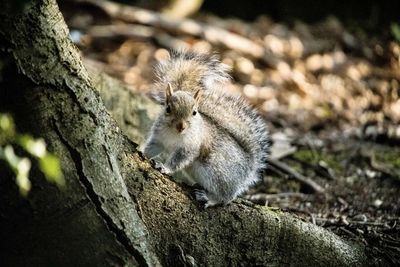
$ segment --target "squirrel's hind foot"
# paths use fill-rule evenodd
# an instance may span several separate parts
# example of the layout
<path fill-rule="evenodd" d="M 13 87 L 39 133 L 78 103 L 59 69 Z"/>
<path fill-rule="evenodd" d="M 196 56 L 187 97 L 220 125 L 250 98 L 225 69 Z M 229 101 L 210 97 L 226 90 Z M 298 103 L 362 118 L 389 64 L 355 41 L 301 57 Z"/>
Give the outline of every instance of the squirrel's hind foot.
<path fill-rule="evenodd" d="M 206 191 L 203 189 L 194 188 L 193 192 L 195 196 L 195 197 L 199 204 L 202 209 L 206 209 L 209 205 L 208 204 L 209 200 Z"/>
<path fill-rule="evenodd" d="M 221 204 L 221 203 L 212 199 L 210 199 L 205 189 L 201 189 L 197 187 L 193 190 L 195 197 L 199 204 L 202 209 L 205 209 L 216 205 Z M 195 187 L 197 185 L 196 183 Z"/>

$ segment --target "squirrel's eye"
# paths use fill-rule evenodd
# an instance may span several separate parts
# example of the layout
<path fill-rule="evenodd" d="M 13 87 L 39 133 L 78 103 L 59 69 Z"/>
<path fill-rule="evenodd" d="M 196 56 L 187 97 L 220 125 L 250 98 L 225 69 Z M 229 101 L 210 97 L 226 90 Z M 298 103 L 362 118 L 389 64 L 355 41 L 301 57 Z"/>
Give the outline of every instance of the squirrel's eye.
<path fill-rule="evenodd" d="M 171 113 L 171 109 L 170 106 L 167 106 L 166 111 L 167 114 Z"/>
<path fill-rule="evenodd" d="M 193 114 L 194 117 L 197 113 L 198 112 L 194 110 L 192 114 Z"/>

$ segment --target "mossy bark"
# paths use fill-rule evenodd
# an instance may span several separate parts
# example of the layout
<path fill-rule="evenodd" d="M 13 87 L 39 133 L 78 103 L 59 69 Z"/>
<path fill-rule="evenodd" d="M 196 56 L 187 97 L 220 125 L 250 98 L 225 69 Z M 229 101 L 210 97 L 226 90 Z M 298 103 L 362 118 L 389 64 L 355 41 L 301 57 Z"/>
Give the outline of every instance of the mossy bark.
<path fill-rule="evenodd" d="M 93 90 L 91 82 L 83 65 L 78 51 L 68 38 L 68 30 L 55 1 L 29 1 L 23 6 L 16 6 L 10 1 L 2 1 L 1 33 L 4 44 L 11 53 L 21 74 L 14 78 L 25 81 L 14 88 L 5 88 L 7 99 L 2 99 L 15 115 L 18 125 L 34 133 L 44 137 L 52 150 L 60 155 L 67 184 L 65 191 L 59 193 L 52 187 L 43 185 L 43 181 L 37 183 L 26 203 L 27 209 L 33 210 L 15 231 L 21 234 L 15 239 L 19 241 L 6 252 L 17 254 L 15 258 L 10 258 L 10 262 L 20 265 L 32 264 L 36 265 L 71 266 L 72 264 L 101 266 L 114 265 L 159 265 L 158 259 L 152 248 L 147 230 L 137 212 L 137 204 L 130 196 L 122 176 L 119 162 L 128 160 L 128 154 L 135 151 L 134 145 L 123 135 L 105 108 L 97 92 Z M 14 240 L 9 236 L 4 240 Z"/>
<path fill-rule="evenodd" d="M 120 127 L 135 140 L 143 139 L 143 130 L 149 126 L 147 119 L 153 116 L 147 111 L 155 107 L 142 96 L 130 93 L 120 86 L 109 87 L 105 79 L 92 81 L 83 65 L 78 52 L 68 38 L 68 30 L 54 0 L 30 1 L 23 9 L 13 7 L 11 1 L 0 1 L 2 7 L 0 25 L 1 44 L 17 67 L 3 84 L 0 101 L 1 109 L 13 113 L 19 127 L 46 139 L 50 149 L 60 157 L 67 186 L 61 191 L 45 182 L 38 171 L 31 174 L 34 184 L 32 191 L 26 200 L 19 198 L 11 180 L 6 176 L 1 178 L 0 199 L 0 230 L 0 266 L 38 265 L 43 266 L 160 266 L 198 265 L 205 266 L 367 266 L 367 258 L 362 245 L 350 243 L 323 229 L 296 219 L 289 214 L 274 211 L 240 200 L 227 206 L 209 209 L 204 211 L 198 209 L 188 189 L 178 185 L 152 168 L 151 164 L 136 150 L 136 145 L 125 136 Z M 126 105 L 126 99 L 135 99 L 137 104 Z M 101 88 L 102 100 L 94 86 Z M 105 105 L 118 121 L 117 125 Z"/>

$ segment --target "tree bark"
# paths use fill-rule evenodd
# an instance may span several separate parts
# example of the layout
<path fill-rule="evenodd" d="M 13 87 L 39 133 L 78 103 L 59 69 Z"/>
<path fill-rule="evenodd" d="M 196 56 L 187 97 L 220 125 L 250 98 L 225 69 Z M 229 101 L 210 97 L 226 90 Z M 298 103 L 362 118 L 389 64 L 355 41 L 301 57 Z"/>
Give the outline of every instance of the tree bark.
<path fill-rule="evenodd" d="M 15 7 L 11 1 L 2 1 L 1 32 L 21 74 L 18 80 L 25 78 L 24 82 L 7 93 L 9 105 L 19 122 L 27 129 L 46 138 L 51 150 L 55 151 L 61 158 L 67 183 L 66 191 L 59 193 L 49 186 L 34 190 L 28 200 L 27 206 L 33 213 L 29 218 L 32 222 L 24 222 L 16 231 L 24 233 L 14 240 L 15 252 L 24 255 L 9 259 L 13 263 L 25 265 L 32 262 L 36 265 L 70 266 L 76 263 L 83 265 L 159 265 L 159 261 L 152 247 L 147 230 L 137 212 L 137 204 L 129 194 L 122 175 L 125 170 L 119 169 L 120 161 L 128 161 L 135 147 L 121 132 L 106 110 L 97 92 L 93 90 L 90 80 L 82 64 L 79 53 L 68 38 L 68 30 L 55 1 L 30 1 L 23 7 Z"/>
<path fill-rule="evenodd" d="M 21 199 L 18 195 L 12 180 L 6 175 L 0 179 L 0 262 L 0 266 L 123 266 L 287 266 L 369 266 L 363 245 L 343 240 L 332 233 L 314 225 L 305 223 L 285 213 L 239 200 L 228 206 L 199 210 L 187 187 L 178 185 L 155 170 L 137 149 L 137 145 L 125 136 L 125 132 L 139 142 L 143 139 L 143 134 L 149 125 L 148 118 L 152 118 L 149 101 L 141 96 L 132 94 L 121 86 L 114 85 L 110 87 L 107 80 L 98 75 L 92 80 L 83 65 L 78 51 L 68 38 L 68 30 L 54 0 L 41 0 L 31 1 L 23 8 L 17 8 L 9 1 L 1 0 L 0 34 L 2 50 L 18 69 L 8 68 L 7 77 L 1 88 L 0 108 L 12 112 L 20 129 L 45 138 L 50 149 L 60 157 L 67 186 L 61 191 L 46 182 L 36 169 L 30 174 L 34 185 L 28 199 Z M 117 124 L 105 107 L 113 114 Z M 95 87 L 99 88 L 103 101 Z"/>

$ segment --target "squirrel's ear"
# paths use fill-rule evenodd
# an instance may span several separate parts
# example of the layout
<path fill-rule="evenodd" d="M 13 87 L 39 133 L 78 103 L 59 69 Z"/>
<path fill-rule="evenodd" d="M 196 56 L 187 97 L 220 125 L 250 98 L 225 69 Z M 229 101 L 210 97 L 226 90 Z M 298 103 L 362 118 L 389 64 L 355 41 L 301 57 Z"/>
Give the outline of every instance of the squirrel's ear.
<path fill-rule="evenodd" d="M 172 96 L 173 92 L 173 91 L 172 87 L 170 83 L 168 83 L 166 90 L 166 98 L 167 100 Z"/>
<path fill-rule="evenodd" d="M 202 90 L 200 89 L 196 91 L 194 95 L 194 98 L 196 102 L 197 104 L 201 96 L 202 92 Z"/>

